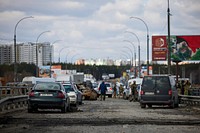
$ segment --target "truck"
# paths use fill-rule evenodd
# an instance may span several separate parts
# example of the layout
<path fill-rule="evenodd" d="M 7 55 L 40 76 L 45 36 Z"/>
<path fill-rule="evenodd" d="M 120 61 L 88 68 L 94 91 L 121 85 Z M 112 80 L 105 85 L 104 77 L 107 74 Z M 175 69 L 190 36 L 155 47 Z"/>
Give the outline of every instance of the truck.
<path fill-rule="evenodd" d="M 79 84 L 84 82 L 84 74 L 80 73 L 75 73 L 77 74 L 72 74 L 60 75 L 56 77 L 56 81 L 59 82 L 74 82 L 75 84 Z"/>
<path fill-rule="evenodd" d="M 32 86 L 37 83 L 40 82 L 55 82 L 55 79 L 53 78 L 42 78 L 31 76 L 29 77 L 24 77 L 22 81 L 22 83 L 25 83 L 31 86 Z"/>

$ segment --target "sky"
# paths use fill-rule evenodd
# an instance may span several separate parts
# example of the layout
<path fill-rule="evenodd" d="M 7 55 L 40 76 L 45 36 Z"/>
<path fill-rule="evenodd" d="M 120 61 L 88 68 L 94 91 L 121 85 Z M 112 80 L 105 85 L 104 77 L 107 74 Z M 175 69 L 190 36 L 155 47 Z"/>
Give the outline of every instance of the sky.
<path fill-rule="evenodd" d="M 38 37 L 38 42 L 50 42 L 54 47 L 54 62 L 58 62 L 59 58 L 61 62 L 70 62 L 81 58 L 88 59 L 127 59 L 132 57 L 132 53 L 136 53 L 136 57 L 138 60 L 138 45 L 140 45 L 141 60 L 147 60 L 147 28 L 149 32 L 149 58 L 152 59 L 151 51 L 152 39 L 151 41 L 152 35 L 167 35 L 167 16 L 168 0 L 16 0 L 0 0 L 0 43 L 13 43 L 15 26 L 17 25 L 16 30 L 17 42 L 36 42 Z M 170 35 L 200 35 L 200 0 L 169 0 L 170 14 L 171 12 L 170 21 Z M 19 20 L 25 17 L 29 17 L 30 16 L 34 17 L 25 19 L 19 22 Z M 142 20 L 136 19 L 130 17 L 136 17 Z M 130 32 L 134 33 L 135 35 L 131 34 Z M 139 43 L 136 37 L 138 37 Z M 42 32 L 43 34 L 39 37 Z"/>

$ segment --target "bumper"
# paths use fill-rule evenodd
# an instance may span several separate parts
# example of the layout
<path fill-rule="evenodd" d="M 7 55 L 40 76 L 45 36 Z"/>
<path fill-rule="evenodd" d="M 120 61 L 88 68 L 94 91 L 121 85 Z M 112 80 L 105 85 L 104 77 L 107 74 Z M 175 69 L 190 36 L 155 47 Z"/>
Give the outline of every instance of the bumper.
<path fill-rule="evenodd" d="M 30 98 L 28 101 L 28 105 L 34 108 L 49 109 L 60 109 L 64 107 L 65 106 L 65 102 L 67 101 L 61 99 L 61 100 L 50 101 L 40 100 L 36 100 L 38 99 L 30 100 Z"/>
<path fill-rule="evenodd" d="M 147 104 L 160 105 L 169 105 L 173 103 L 173 101 L 172 100 L 164 101 L 145 101 L 141 99 L 140 98 L 140 103 L 143 104 Z"/>

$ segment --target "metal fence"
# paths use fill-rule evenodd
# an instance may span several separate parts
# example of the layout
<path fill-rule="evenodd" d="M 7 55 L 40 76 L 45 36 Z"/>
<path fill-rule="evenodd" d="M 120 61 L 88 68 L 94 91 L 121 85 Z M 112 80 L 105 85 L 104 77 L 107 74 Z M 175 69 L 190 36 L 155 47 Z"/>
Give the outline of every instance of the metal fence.
<path fill-rule="evenodd" d="M 0 89 L 0 100 L 7 97 L 10 97 L 23 95 L 27 95 L 28 93 L 31 89 L 31 87 L 27 86 L 1 86 Z"/>
<path fill-rule="evenodd" d="M 200 88 L 195 88 L 197 89 L 192 89 L 188 90 L 188 95 L 195 96 L 200 96 Z"/>

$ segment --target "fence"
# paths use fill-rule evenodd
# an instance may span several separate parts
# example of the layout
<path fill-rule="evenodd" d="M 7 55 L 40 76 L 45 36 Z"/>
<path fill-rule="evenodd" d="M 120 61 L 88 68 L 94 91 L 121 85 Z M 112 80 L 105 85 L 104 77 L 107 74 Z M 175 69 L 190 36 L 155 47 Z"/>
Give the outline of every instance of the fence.
<path fill-rule="evenodd" d="M 27 95 L 31 88 L 32 87 L 26 86 L 1 86 L 0 89 L 0 100 L 8 97 L 19 96 L 23 95 Z"/>
<path fill-rule="evenodd" d="M 200 88 L 198 89 L 192 89 L 188 90 L 188 95 L 195 96 L 200 96 Z"/>

